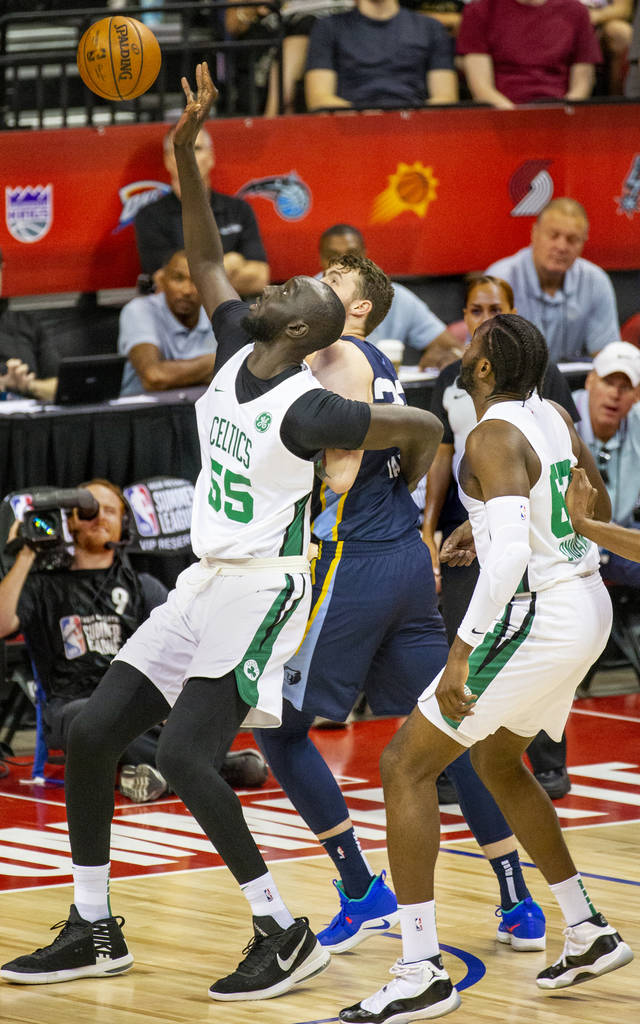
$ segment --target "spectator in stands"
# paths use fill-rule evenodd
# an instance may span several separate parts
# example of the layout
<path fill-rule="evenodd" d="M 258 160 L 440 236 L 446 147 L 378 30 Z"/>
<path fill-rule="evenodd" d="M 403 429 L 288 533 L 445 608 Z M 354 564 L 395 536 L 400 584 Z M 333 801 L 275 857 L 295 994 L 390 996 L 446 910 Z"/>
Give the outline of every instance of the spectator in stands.
<path fill-rule="evenodd" d="M 580 0 L 475 0 L 465 7 L 457 39 L 457 53 L 462 57 L 465 76 L 473 99 L 500 109 L 510 109 L 529 102 L 557 100 L 576 101 L 587 99 L 591 95 L 595 78 L 595 65 L 601 62 L 601 52 L 588 12 Z"/>
<path fill-rule="evenodd" d="M 225 255 L 225 271 L 235 289 L 244 297 L 260 294 L 269 280 L 269 269 L 266 255 L 253 210 L 246 201 L 210 190 L 210 172 L 216 164 L 212 140 L 207 130 L 201 130 L 196 145 L 196 156 L 202 179 L 210 195 L 211 206 L 220 229 Z M 174 152 L 173 139 L 175 128 L 171 128 L 165 136 L 163 144 L 164 164 L 170 177 L 172 191 L 139 211 L 135 219 L 136 240 L 143 273 L 153 276 L 173 254 L 184 246 L 179 183 Z"/>
<path fill-rule="evenodd" d="M 124 553 L 129 512 L 121 490 L 107 479 L 95 479 L 81 486 L 92 492 L 100 507 L 93 519 L 82 519 L 73 512 L 67 521 L 74 544 L 67 566 L 39 571 L 36 551 L 25 542 L 17 552 L 14 564 L 0 583 L 0 638 L 22 630 L 46 697 L 43 719 L 45 739 L 49 748 L 66 750 L 70 725 L 96 688 L 115 654 L 155 607 L 165 602 L 168 589 L 151 575 L 135 572 Z M 167 792 L 166 782 L 156 767 L 156 750 L 161 727 L 155 727 L 134 740 L 121 756 L 120 792 L 139 803 L 155 799 Z M 263 784 L 267 774 L 264 759 L 254 750 L 227 752 L 219 771 L 232 786 L 254 786 Z M 10 530 L 10 537 L 19 536 L 17 521 Z"/>
<path fill-rule="evenodd" d="M 452 42 L 443 26 L 428 16 L 400 7 L 398 0 L 357 0 L 357 9 L 319 20 L 314 25 L 310 36 L 305 83 L 306 107 L 311 111 L 329 108 L 351 108 L 420 107 L 426 104 L 454 104 L 458 99 L 457 77 L 453 67 Z"/>
<path fill-rule="evenodd" d="M 37 374 L 39 353 L 43 342 L 43 330 L 37 318 L 28 312 L 13 312 L 9 310 L 8 298 L 0 298 L 0 392 L 34 397 L 44 401 L 53 399 L 57 385 L 57 378 L 39 378 Z M 0 249 L 0 297 L 2 293 L 2 276 L 4 264 L 3 255 Z"/>
<path fill-rule="evenodd" d="M 621 526 L 640 528 L 640 522 L 633 515 L 640 507 L 640 404 L 640 349 L 625 342 L 618 341 L 606 346 L 594 359 L 592 371 L 587 376 L 585 388 L 574 393 L 574 399 L 581 417 L 576 429 L 593 454 L 610 496 L 612 508 L 611 520 Z M 640 588 L 640 565 L 604 551 L 601 569 L 603 577 L 609 581 Z"/>
<path fill-rule="evenodd" d="M 33 572 L 37 552 L 25 543 L 18 552 L 13 566 L 0 583 L 0 637 L 22 630 L 47 699 L 43 715 L 45 737 L 48 747 L 65 751 L 70 723 L 84 705 L 106 671 L 113 656 L 154 607 L 165 602 L 167 589 L 150 575 L 135 573 L 119 549 L 126 506 L 120 489 L 107 480 L 96 479 L 84 485 L 99 502 L 99 513 L 92 519 L 81 519 L 74 513 L 68 519 L 75 550 L 67 568 Z M 159 732 L 157 728 L 135 739 L 122 755 L 122 793 L 140 801 L 155 799 L 166 791 L 166 783 L 155 767 L 155 753 Z M 17 532 L 17 522 L 9 535 Z"/>
<path fill-rule="evenodd" d="M 633 0 L 581 0 L 588 8 L 591 23 L 595 29 L 605 58 L 607 77 L 606 87 L 609 95 L 623 95 L 624 76 L 632 33 L 631 23 Z"/>
<path fill-rule="evenodd" d="M 352 9 L 356 0 L 284 0 L 280 8 L 284 33 L 282 49 L 282 93 L 283 113 L 288 114 L 305 111 L 305 106 L 299 95 L 302 89 L 309 42 L 309 36 L 316 20 Z M 271 65 L 265 115 L 272 116 L 279 114 L 278 62 L 274 61 Z"/>
<path fill-rule="evenodd" d="M 615 294 L 610 278 L 600 267 L 580 256 L 588 236 L 589 222 L 584 208 L 575 199 L 559 198 L 551 201 L 538 216 L 531 233 L 531 245 L 491 264 L 486 273 L 503 278 L 511 284 L 519 314 L 533 322 L 545 336 L 551 359 L 560 362 L 593 355 L 610 342 L 619 339 L 619 326 Z"/>
<path fill-rule="evenodd" d="M 367 336 L 367 340 L 375 344 L 382 339 L 396 339 L 422 353 L 419 363 L 421 369 L 430 366 L 441 367 L 462 355 L 459 341 L 449 332 L 444 324 L 417 295 L 402 285 L 393 283 L 394 296 L 390 310 L 378 327 Z M 321 267 L 324 271 L 332 258 L 344 255 L 348 250 L 366 256 L 365 242 L 360 230 L 348 224 L 336 224 L 325 231 L 320 237 L 319 250 Z"/>
<path fill-rule="evenodd" d="M 136 297 L 124 306 L 121 311 L 118 350 L 129 359 L 124 368 L 121 396 L 209 383 L 213 374 L 216 344 L 211 325 L 192 280 L 184 250 L 178 250 L 168 261 L 156 276 L 157 290 L 154 294 Z"/>
<path fill-rule="evenodd" d="M 629 69 L 625 80 L 624 93 L 627 98 L 640 99 L 640 3 L 637 3 L 632 28 L 632 36 L 628 56 Z"/>

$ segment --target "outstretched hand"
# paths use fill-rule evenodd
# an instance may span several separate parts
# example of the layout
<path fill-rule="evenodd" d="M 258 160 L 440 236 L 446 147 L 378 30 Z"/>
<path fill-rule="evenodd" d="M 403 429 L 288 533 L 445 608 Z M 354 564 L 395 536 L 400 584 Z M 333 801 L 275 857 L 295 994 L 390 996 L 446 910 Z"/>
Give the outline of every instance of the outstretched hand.
<path fill-rule="evenodd" d="M 186 105 L 176 127 L 173 140 L 175 145 L 182 146 L 193 145 L 209 114 L 212 106 L 218 96 L 218 91 L 213 82 L 210 75 L 207 62 L 203 62 L 196 66 L 195 74 L 196 78 L 196 95 L 194 96 L 188 81 L 184 76 L 180 81 L 186 98 Z"/>

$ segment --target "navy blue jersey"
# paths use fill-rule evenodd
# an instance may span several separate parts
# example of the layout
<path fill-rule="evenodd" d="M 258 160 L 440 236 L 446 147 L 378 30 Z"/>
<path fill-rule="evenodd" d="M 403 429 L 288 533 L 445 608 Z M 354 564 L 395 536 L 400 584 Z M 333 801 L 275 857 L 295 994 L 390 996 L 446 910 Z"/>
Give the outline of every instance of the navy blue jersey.
<path fill-rule="evenodd" d="M 418 511 L 400 471 L 400 454 L 396 446 L 382 451 L 365 451 L 355 483 L 345 494 L 337 495 L 324 483 L 315 486 L 312 508 L 312 533 L 317 539 L 329 541 L 351 540 L 374 541 L 386 541 L 395 539 L 417 527 Z M 402 386 L 389 359 L 374 345 L 351 336 L 345 336 L 366 356 L 373 370 L 373 401 L 397 404 L 407 404 Z"/>

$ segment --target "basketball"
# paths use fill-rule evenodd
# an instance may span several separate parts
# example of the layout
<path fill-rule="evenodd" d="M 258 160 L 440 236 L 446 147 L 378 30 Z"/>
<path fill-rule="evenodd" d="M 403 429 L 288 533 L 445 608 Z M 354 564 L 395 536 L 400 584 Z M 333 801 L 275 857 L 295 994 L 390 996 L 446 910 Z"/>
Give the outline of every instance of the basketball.
<path fill-rule="evenodd" d="M 417 171 L 410 169 L 399 178 L 396 184 L 396 192 L 401 200 L 410 205 L 416 204 L 424 200 L 428 193 L 429 185 L 423 174 Z"/>
<path fill-rule="evenodd" d="M 162 58 L 159 44 L 152 31 L 144 24 L 130 17 L 115 15 L 96 22 L 87 29 L 80 40 L 77 51 L 77 64 L 82 80 L 94 93 L 105 99 L 117 101 L 132 99 L 140 96 L 152 86 L 158 76 Z"/>

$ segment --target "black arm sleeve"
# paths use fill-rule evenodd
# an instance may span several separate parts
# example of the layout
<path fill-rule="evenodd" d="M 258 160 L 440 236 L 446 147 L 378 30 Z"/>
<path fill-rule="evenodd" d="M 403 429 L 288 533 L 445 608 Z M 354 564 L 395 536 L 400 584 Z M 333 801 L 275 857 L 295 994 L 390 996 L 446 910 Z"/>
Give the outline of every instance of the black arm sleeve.
<path fill-rule="evenodd" d="M 318 388 L 303 395 L 293 403 L 283 418 L 280 435 L 284 444 L 292 453 L 305 460 L 315 459 L 324 448 L 334 448 L 358 450 L 368 431 L 371 418 L 370 408 L 367 403 L 345 399 L 326 389 Z"/>

